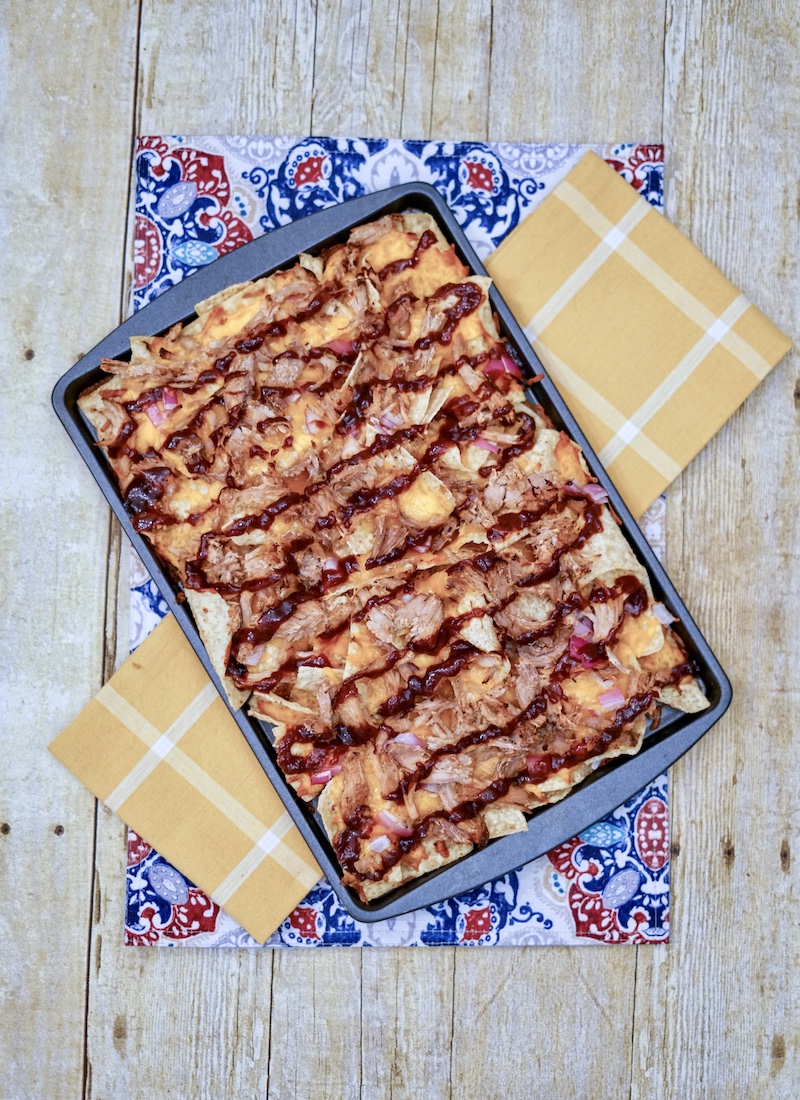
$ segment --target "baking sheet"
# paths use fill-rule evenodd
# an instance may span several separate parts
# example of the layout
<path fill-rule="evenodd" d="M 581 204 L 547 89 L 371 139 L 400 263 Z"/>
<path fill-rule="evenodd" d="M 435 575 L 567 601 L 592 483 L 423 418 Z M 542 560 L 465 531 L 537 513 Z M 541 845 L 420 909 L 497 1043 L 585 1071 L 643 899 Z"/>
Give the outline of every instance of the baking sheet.
<path fill-rule="evenodd" d="M 526 831 L 496 840 L 459 861 L 402 887 L 368 906 L 339 882 L 340 868 L 321 823 L 294 793 L 278 767 L 265 726 L 240 711 L 233 716 L 346 909 L 354 917 L 366 922 L 394 917 L 478 886 L 531 860 L 578 833 L 625 801 L 671 764 L 715 723 L 729 705 L 731 692 L 728 680 L 551 381 L 547 377 L 533 386 L 532 399 L 542 405 L 557 427 L 563 427 L 582 447 L 590 469 L 604 485 L 630 544 L 650 575 L 654 592 L 682 621 L 676 626 L 700 672 L 711 706 L 699 715 L 683 715 L 664 707 L 661 727 L 648 736 L 638 756 L 620 758 L 600 769 L 562 801 L 535 812 Z M 186 606 L 177 601 L 179 588 L 146 542 L 134 529 L 124 508 L 115 476 L 95 444 L 94 433 L 76 406 L 78 395 L 103 376 L 97 366 L 101 358 L 127 358 L 130 336 L 163 332 L 176 322 L 192 320 L 194 303 L 233 283 L 258 278 L 294 261 L 299 251 L 314 252 L 345 239 L 354 226 L 392 212 L 417 208 L 433 215 L 473 274 L 487 274 L 439 192 L 423 183 L 406 184 L 340 204 L 268 234 L 219 259 L 160 296 L 119 327 L 69 371 L 56 385 L 52 403 L 214 683 L 222 690 Z M 491 303 L 499 318 L 501 334 L 515 347 L 530 377 L 542 372 L 541 364 L 499 294 L 492 288 Z"/>

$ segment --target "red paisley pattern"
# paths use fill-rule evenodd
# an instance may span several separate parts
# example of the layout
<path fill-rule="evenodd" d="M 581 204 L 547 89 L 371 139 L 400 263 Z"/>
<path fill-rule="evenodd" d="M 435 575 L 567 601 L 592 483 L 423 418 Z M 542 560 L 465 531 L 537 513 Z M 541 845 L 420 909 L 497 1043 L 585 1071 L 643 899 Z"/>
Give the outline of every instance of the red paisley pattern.
<path fill-rule="evenodd" d="M 317 921 L 318 915 L 316 910 L 309 906 L 298 906 L 292 912 L 289 917 L 289 921 L 291 925 L 300 935 L 304 939 L 320 940 L 320 936 L 317 927 Z"/>
<path fill-rule="evenodd" d="M 294 177 L 294 187 L 299 188 L 304 185 L 318 183 L 323 179 L 323 167 L 326 157 L 319 155 L 315 156 L 311 155 L 301 162 L 296 169 Z"/>
<path fill-rule="evenodd" d="M 555 869 L 568 880 L 568 903 L 577 936 L 606 943 L 651 943 L 653 938 L 644 934 L 648 924 L 648 918 L 645 912 L 634 910 L 630 918 L 635 927 L 620 926 L 617 910 L 604 906 L 601 894 L 587 889 L 585 883 L 597 877 L 602 868 L 594 859 L 589 859 L 577 866 L 576 851 L 583 846 L 583 841 L 578 837 L 568 841 L 549 852 L 546 856 Z M 666 816 L 666 807 L 661 799 L 651 798 L 642 809 L 650 803 L 659 802 Z M 669 924 L 669 913 L 667 909 L 663 919 L 665 929 Z"/>
<path fill-rule="evenodd" d="M 181 179 L 195 183 L 199 195 L 212 195 L 223 207 L 230 201 L 231 191 L 223 157 L 188 147 L 178 147 L 169 154 L 170 158 L 178 161 L 181 165 Z"/>
<path fill-rule="evenodd" d="M 160 166 L 164 156 L 169 152 L 169 145 L 163 137 L 157 136 L 142 136 L 137 139 L 135 154 L 138 157 L 142 152 L 149 151 L 154 151 L 157 155 L 157 162 Z M 163 176 L 165 173 L 162 167 L 154 174 Z"/>
<path fill-rule="evenodd" d="M 468 185 L 477 190 L 481 190 L 491 193 L 494 186 L 494 182 L 491 170 L 479 162 L 463 161 L 467 172 L 467 179 Z"/>
<path fill-rule="evenodd" d="M 147 905 L 142 908 L 139 915 L 141 923 L 145 926 L 141 932 L 125 927 L 125 942 L 129 947 L 157 942 L 162 937 L 175 941 L 180 941 L 205 932 L 211 932 L 215 930 L 220 907 L 201 891 L 191 886 L 188 891 L 188 900 L 183 904 L 173 904 L 171 908 L 171 919 L 166 925 L 157 924 L 157 910 L 152 905 Z"/>
<path fill-rule="evenodd" d="M 145 859 L 152 852 L 152 847 L 142 838 L 137 835 L 134 831 L 129 829 L 127 841 L 127 866 L 131 867 Z"/>
<path fill-rule="evenodd" d="M 204 229 L 214 224 L 222 228 L 222 236 L 212 244 L 219 257 L 254 239 L 252 232 L 245 222 L 226 208 L 231 198 L 231 187 L 223 156 L 186 146 L 181 146 L 171 150 L 163 138 L 143 137 L 137 142 L 137 155 L 149 151 L 152 155 L 149 170 L 154 177 L 162 178 L 167 174 L 170 161 L 180 164 L 180 181 L 193 183 L 197 190 L 197 195 L 215 200 L 217 209 L 201 211 L 196 219 Z M 134 249 L 134 284 L 138 291 L 155 279 L 161 268 L 163 249 L 160 230 L 151 219 L 138 213 L 135 220 Z"/>
<path fill-rule="evenodd" d="M 162 249 L 161 236 L 158 228 L 150 219 L 138 213 L 135 218 L 134 249 L 134 284 L 137 289 L 141 289 L 154 279 L 160 270 L 162 259 Z"/>
<path fill-rule="evenodd" d="M 204 226 L 214 223 L 222 223 L 225 231 L 221 239 L 213 245 L 220 256 L 230 252 L 253 239 L 252 233 L 246 224 L 229 210 L 223 210 L 218 214 L 201 213 L 198 217 L 198 222 Z"/>
<path fill-rule="evenodd" d="M 606 162 L 612 167 L 639 191 L 643 190 L 647 181 L 645 169 L 649 166 L 664 163 L 664 145 L 640 144 L 633 147 L 625 160 L 606 158 Z"/>
<path fill-rule="evenodd" d="M 465 925 L 460 938 L 462 942 L 475 942 L 492 931 L 492 914 L 491 907 L 487 906 L 483 908 L 470 910 L 465 915 Z"/>
<path fill-rule="evenodd" d="M 647 800 L 638 811 L 635 821 L 635 845 L 643 862 L 651 871 L 657 871 L 666 865 L 669 858 L 669 835 L 667 809 L 662 799 L 653 797 Z"/>
<path fill-rule="evenodd" d="M 172 905 L 172 920 L 160 932 L 169 939 L 179 940 L 205 932 L 214 931 L 220 907 L 203 892 L 193 886 L 188 889 L 189 896 L 186 903 Z"/>
<path fill-rule="evenodd" d="M 631 918 L 636 926 L 634 930 L 620 927 L 615 910 L 606 908 L 603 904 L 600 895 L 586 893 L 578 884 L 571 884 L 569 891 L 569 903 L 578 936 L 600 941 L 604 943 L 617 943 L 640 944 L 651 942 L 643 933 L 641 926 L 647 926 L 647 915 L 642 912 L 634 912 Z"/>

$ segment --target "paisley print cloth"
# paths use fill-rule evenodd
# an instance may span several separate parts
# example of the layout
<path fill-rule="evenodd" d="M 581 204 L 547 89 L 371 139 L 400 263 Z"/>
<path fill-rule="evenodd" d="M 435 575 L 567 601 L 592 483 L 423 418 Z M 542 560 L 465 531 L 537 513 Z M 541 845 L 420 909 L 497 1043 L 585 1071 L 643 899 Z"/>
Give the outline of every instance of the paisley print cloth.
<path fill-rule="evenodd" d="M 607 146 L 462 143 L 316 137 L 141 137 L 135 154 L 134 311 L 202 266 L 266 231 L 349 198 L 412 180 L 429 182 L 442 192 L 479 255 L 485 259 L 592 147 L 658 209 L 662 206 L 663 146 L 622 144 Z M 669 861 L 667 779 L 663 775 L 618 810 L 542 858 L 479 889 L 402 917 L 369 925 L 352 920 L 323 879 L 263 946 L 271 947 L 589 944 L 667 942 L 669 925 Z M 131 945 L 255 947 L 257 941 L 136 834 L 129 831 L 125 939 Z M 131 649 L 135 648 L 166 613 L 166 605 L 136 555 L 131 551 Z M 641 520 L 646 534 L 658 552 L 663 553 L 663 501 L 658 501 Z"/>

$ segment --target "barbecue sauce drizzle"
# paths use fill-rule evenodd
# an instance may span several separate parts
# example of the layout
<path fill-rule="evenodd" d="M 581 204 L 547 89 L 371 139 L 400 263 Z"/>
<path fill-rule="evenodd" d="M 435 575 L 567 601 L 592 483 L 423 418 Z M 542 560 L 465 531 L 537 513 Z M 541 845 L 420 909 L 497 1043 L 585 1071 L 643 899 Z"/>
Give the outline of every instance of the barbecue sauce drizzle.
<path fill-rule="evenodd" d="M 474 818 L 484 807 L 504 796 L 513 784 L 542 781 L 550 773 L 602 753 L 619 735 L 624 726 L 653 706 L 655 691 L 632 697 L 603 732 L 572 747 L 566 755 L 533 754 L 521 774 L 494 781 L 476 797 L 448 811 L 437 811 L 417 823 L 410 837 L 397 838 L 381 858 L 381 870 L 365 875 L 354 870 L 361 851 L 358 840 L 369 834 L 373 822 L 362 807 L 346 821 L 347 827 L 333 841 L 343 867 L 356 877 L 378 879 L 426 836 L 431 821 L 440 818 L 455 824 Z M 418 696 L 431 697 L 441 681 L 458 674 L 480 651 L 454 634 L 469 618 L 498 611 L 484 606 L 445 621 L 436 636 L 395 652 L 384 667 L 353 677 L 339 688 L 334 706 L 356 692 L 359 677 L 382 675 L 410 652 L 434 652 L 449 643 L 448 658 L 420 675 L 412 675 L 403 689 L 385 701 L 378 711 L 378 718 L 397 718 L 411 711 Z M 450 402 L 440 413 L 440 432 L 413 469 L 376 489 L 355 491 L 338 513 L 316 519 L 317 529 L 348 522 L 357 514 L 403 492 L 451 446 L 476 440 L 486 424 L 462 425 L 481 405 L 467 394 Z M 295 726 L 277 744 L 278 761 L 286 774 L 313 773 L 334 763 L 344 747 L 368 742 L 377 732 L 371 725 L 356 730 L 341 724 L 322 731 Z M 397 802 L 428 775 L 441 757 L 513 732 L 520 723 L 539 717 L 564 697 L 559 683 L 582 665 L 566 651 L 554 668 L 550 684 L 507 724 L 473 731 L 452 745 L 442 747 L 405 777 L 387 797 Z M 266 531 L 286 509 L 305 503 L 339 471 L 421 435 L 426 425 L 413 425 L 390 434 L 379 434 L 372 445 L 326 470 L 326 479 L 280 497 L 258 514 L 239 518 L 221 533 L 231 537 L 255 530 Z M 262 613 L 256 627 L 243 627 L 233 637 L 231 654 L 244 642 L 256 646 L 269 640 L 303 602 L 316 599 L 343 582 L 358 565 L 355 558 L 345 558 L 324 571 L 320 584 L 290 594 Z M 236 357 L 260 350 L 266 338 L 285 335 L 290 325 L 308 320 L 336 294 L 321 290 L 297 315 L 275 321 L 246 336 L 180 393 L 190 394 L 225 377 Z M 137 530 L 147 532 L 177 521 L 159 508 L 171 470 L 157 465 L 136 473 L 123 494 Z M 466 361 L 473 369 L 490 357 L 486 351 L 472 360 L 462 357 L 438 374 L 409 379 L 399 376 L 356 385 L 335 429 L 340 432 L 358 431 L 373 404 L 372 386 L 392 385 L 398 392 L 418 391 L 434 385 L 439 374 L 456 372 Z M 622 577 L 613 590 L 595 590 L 585 601 L 576 593 L 556 605 L 551 621 L 512 640 L 521 646 L 552 634 L 570 611 L 625 593 L 624 615 L 638 616 L 647 605 L 647 593 L 634 577 Z M 210 583 L 203 567 L 212 533 L 202 535 L 198 557 L 187 565 L 186 587 L 214 590 L 225 597 L 270 586 L 298 573 L 294 553 L 312 541 L 309 537 L 289 547 L 284 565 L 268 575 L 235 584 Z M 460 320 L 479 307 L 485 295 L 473 282 L 443 285 L 428 301 L 456 299 L 442 310 L 442 328 L 417 340 L 413 351 L 425 351 L 434 343 L 449 344 Z M 197 433 L 212 404 L 225 405 L 218 391 L 185 427 L 170 434 L 163 449 L 179 450 L 189 473 L 205 475 L 215 459 Z M 556 577 L 564 554 L 582 547 L 602 526 L 600 506 L 585 501 L 581 529 L 572 541 L 556 549 L 550 561 L 517 584 L 521 590 Z M 255 685 L 247 683 L 248 669 L 231 657 L 228 671 L 240 685 L 268 692 L 301 667 L 328 667 L 325 655 L 289 658 L 278 670 Z M 165 386 L 157 386 L 124 406 L 127 416 L 115 440 L 106 447 L 111 457 L 141 458 L 127 443 L 137 426 L 132 416 L 162 399 Z M 546 498 L 538 509 L 500 515 L 487 534 L 492 543 L 532 525 L 563 500 L 558 492 Z M 478 471 L 487 478 L 535 445 L 536 422 L 522 413 L 520 437 Z M 326 348 L 314 349 L 303 359 L 317 358 L 327 351 L 340 360 L 327 380 L 309 388 L 320 396 L 342 383 L 361 347 L 357 339 L 343 354 Z M 400 547 L 365 562 L 366 570 L 400 559 L 409 549 L 423 547 L 441 533 L 442 527 L 410 535 Z M 435 235 L 426 230 L 410 257 L 392 262 L 377 274 L 382 281 L 417 265 L 423 252 L 436 243 Z M 453 570 L 473 567 L 484 574 L 502 559 L 491 550 L 451 566 Z M 372 608 L 413 589 L 413 579 L 385 594 L 371 597 L 352 620 L 362 620 Z M 405 293 L 387 308 L 381 335 L 386 335 L 394 312 L 415 297 Z M 603 642 L 593 644 L 588 656 L 602 660 L 621 622 Z M 676 683 L 695 671 L 688 660 L 672 670 L 668 683 Z M 310 746 L 310 756 L 295 756 L 291 750 L 298 741 Z M 228 413 L 228 426 L 233 426 L 243 413 L 244 403 Z M 225 429 L 222 424 L 211 435 L 215 444 Z"/>

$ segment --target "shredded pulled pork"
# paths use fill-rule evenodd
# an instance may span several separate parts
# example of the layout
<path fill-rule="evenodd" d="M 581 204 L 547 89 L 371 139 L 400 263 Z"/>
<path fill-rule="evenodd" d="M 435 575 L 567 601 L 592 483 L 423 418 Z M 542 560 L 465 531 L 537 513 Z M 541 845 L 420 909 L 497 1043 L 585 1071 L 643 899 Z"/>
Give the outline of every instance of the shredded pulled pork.
<path fill-rule="evenodd" d="M 109 379 L 79 399 L 119 480 L 130 518 L 190 590 L 215 595 L 208 623 L 197 620 L 230 690 L 255 691 L 257 713 L 282 729 L 277 758 L 302 797 L 317 795 L 347 882 L 361 894 L 414 874 L 431 851 L 445 861 L 456 845 L 486 842 L 485 810 L 493 805 L 534 810 L 552 796 L 545 779 L 582 774 L 586 760 L 634 747 L 663 684 L 696 688 L 679 638 L 651 614 L 652 595 L 573 442 L 525 395 L 514 350 L 498 332 L 485 279 L 473 278 L 427 214 L 387 214 L 312 258 L 202 302 L 191 325 L 133 341 L 130 363 L 103 361 Z"/>
<path fill-rule="evenodd" d="M 367 617 L 367 625 L 376 638 L 395 649 L 399 650 L 413 642 L 436 635 L 443 621 L 443 610 L 441 602 L 436 597 L 419 595 L 398 604 L 387 604 L 371 610 Z"/>

